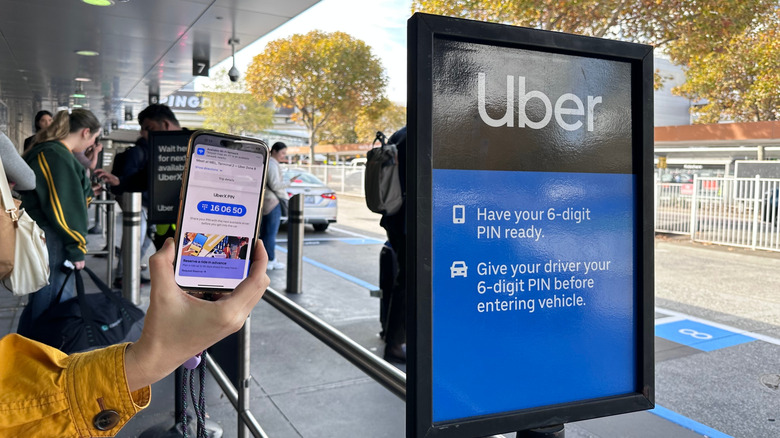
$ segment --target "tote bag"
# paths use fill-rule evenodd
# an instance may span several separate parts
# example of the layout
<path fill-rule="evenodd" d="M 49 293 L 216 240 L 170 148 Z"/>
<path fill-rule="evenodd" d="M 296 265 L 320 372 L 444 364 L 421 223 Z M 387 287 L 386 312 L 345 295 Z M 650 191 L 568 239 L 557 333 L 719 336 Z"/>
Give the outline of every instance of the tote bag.
<path fill-rule="evenodd" d="M 3 207 L 2 217 L 0 217 L 0 240 L 4 243 L 0 247 L 0 284 L 17 296 L 22 296 L 36 291 L 49 283 L 49 260 L 44 231 L 37 224 L 24 210 L 18 208 L 18 202 L 12 198 L 10 189 L 5 172 L 0 158 L 0 189 Z"/>
<path fill-rule="evenodd" d="M 30 329 L 21 334 L 29 338 L 51 346 L 69 354 L 93 349 L 124 342 L 130 342 L 138 340 L 141 334 L 145 315 L 144 311 L 108 287 L 93 271 L 86 267 L 79 271 L 74 271 L 71 275 L 75 275 L 77 296 L 60 303 L 62 288 L 49 308 L 31 324 Z M 86 272 L 99 289 L 99 293 L 86 293 L 81 272 Z"/>

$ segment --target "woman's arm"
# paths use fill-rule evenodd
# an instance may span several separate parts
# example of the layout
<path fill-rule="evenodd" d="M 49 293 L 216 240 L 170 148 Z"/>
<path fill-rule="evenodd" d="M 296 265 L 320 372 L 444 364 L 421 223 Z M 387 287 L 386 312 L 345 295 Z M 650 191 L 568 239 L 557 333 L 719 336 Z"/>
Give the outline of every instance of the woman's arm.
<path fill-rule="evenodd" d="M 175 282 L 173 268 L 175 253 L 173 239 L 169 238 L 158 252 L 150 258 L 151 289 L 151 303 L 145 319 L 142 337 L 127 349 L 125 359 L 127 380 L 130 390 L 134 391 L 149 385 L 165 377 L 186 361 L 228 335 L 239 330 L 251 311 L 260 299 L 270 283 L 270 278 L 266 275 L 267 255 L 261 241 L 257 240 L 248 277 L 238 285 L 235 290 L 216 301 L 208 301 L 197 298 L 182 291 Z"/>
<path fill-rule="evenodd" d="M 15 190 L 30 190 L 35 189 L 36 183 L 35 174 L 28 164 L 24 161 L 11 141 L 5 134 L 0 133 L 0 156 L 3 162 L 3 166 L 9 181 L 16 184 Z"/>
<path fill-rule="evenodd" d="M 230 294 L 216 301 L 201 300 L 185 293 L 175 283 L 173 270 L 174 250 L 173 239 L 169 238 L 161 250 L 150 258 L 152 285 L 150 305 L 145 318 L 142 336 L 136 343 L 116 345 L 83 353 L 67 355 L 52 347 L 12 334 L 0 339 L 0 436 L 112 436 L 139 411 L 147 406 L 150 400 L 150 385 L 162 379 L 186 361 L 240 328 L 271 282 L 266 274 L 267 256 L 261 241 L 257 240 L 248 277 Z M 98 430 L 99 419 L 115 418 L 105 430 Z"/>

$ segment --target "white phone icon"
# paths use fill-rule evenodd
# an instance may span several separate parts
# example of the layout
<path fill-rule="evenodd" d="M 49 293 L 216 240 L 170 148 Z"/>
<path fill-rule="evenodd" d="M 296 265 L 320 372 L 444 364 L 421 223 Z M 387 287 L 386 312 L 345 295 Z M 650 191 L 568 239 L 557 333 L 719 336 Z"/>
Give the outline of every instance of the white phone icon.
<path fill-rule="evenodd" d="M 453 208 L 453 223 L 457 224 L 461 224 L 465 223 L 465 206 L 463 205 L 454 205 Z"/>

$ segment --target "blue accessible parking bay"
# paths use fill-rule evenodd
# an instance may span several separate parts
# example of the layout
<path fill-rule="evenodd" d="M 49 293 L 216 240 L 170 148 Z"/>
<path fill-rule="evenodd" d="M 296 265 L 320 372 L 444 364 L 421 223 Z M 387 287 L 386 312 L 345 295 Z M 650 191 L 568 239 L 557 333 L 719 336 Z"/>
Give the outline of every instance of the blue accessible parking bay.
<path fill-rule="evenodd" d="M 689 320 L 682 320 L 659 325 L 655 326 L 655 335 L 668 340 L 706 352 L 754 341 L 754 338 L 705 324 Z"/>

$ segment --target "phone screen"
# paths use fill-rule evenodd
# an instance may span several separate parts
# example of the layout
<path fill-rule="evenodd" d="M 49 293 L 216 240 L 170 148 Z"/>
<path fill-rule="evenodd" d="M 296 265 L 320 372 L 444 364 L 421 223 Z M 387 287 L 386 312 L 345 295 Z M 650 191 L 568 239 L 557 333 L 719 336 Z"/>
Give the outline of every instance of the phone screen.
<path fill-rule="evenodd" d="M 183 188 L 175 268 L 175 280 L 181 287 L 205 290 L 218 289 L 233 289 L 246 277 L 249 267 L 249 261 L 259 224 L 259 215 L 268 149 L 264 144 L 221 138 L 216 135 L 196 135 L 190 148 L 189 166 Z"/>

